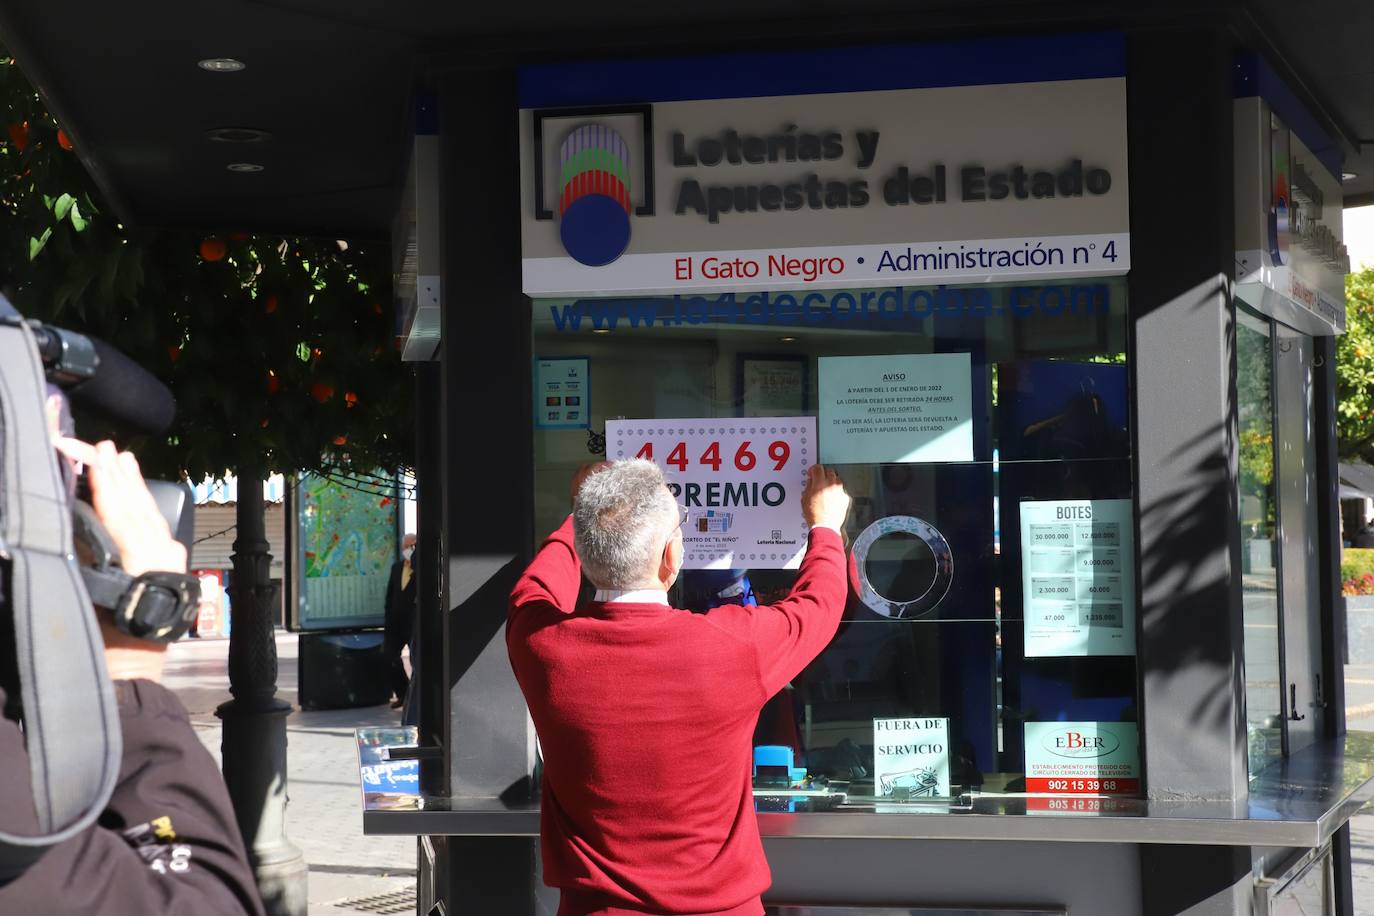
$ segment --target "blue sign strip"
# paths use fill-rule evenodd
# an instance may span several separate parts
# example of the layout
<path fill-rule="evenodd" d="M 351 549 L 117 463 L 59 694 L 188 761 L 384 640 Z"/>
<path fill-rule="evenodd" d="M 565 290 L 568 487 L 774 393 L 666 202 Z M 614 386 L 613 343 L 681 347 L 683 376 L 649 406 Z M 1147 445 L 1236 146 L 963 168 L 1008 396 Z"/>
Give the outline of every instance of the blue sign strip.
<path fill-rule="evenodd" d="M 1233 97 L 1238 99 L 1258 96 L 1266 101 L 1274 112 L 1302 141 L 1338 182 L 1342 173 L 1344 155 L 1340 145 L 1320 124 L 1277 73 L 1257 54 L 1247 51 L 1238 53 L 1234 67 Z"/>
<path fill-rule="evenodd" d="M 519 95 L 521 108 L 538 108 L 781 96 L 1121 77 L 1126 73 L 1126 41 L 1120 32 L 987 38 L 948 42 L 669 58 L 636 59 L 524 66 L 519 71 Z"/>

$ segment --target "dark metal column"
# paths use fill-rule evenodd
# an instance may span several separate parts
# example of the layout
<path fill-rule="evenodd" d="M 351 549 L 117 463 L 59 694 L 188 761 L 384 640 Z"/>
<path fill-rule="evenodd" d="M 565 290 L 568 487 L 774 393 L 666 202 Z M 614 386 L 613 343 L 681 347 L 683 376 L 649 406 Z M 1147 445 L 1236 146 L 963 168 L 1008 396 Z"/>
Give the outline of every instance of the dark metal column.
<path fill-rule="evenodd" d="M 505 606 L 512 586 L 529 559 L 532 541 L 529 305 L 520 290 L 518 103 L 513 69 L 493 68 L 450 73 L 440 81 L 443 329 L 442 390 L 444 492 L 447 583 L 442 606 L 447 612 L 443 683 L 449 716 L 445 754 L 449 794 L 455 797 L 528 796 L 535 744 L 523 700 L 509 666 L 504 637 Z M 433 842 L 449 914 L 521 916 L 534 912 L 535 842 L 532 838 L 446 838 Z"/>
<path fill-rule="evenodd" d="M 1232 42 L 1223 30 L 1135 32 L 1129 40 L 1128 113 L 1130 144 L 1132 261 L 1130 279 L 1135 397 L 1134 437 L 1138 471 L 1141 712 L 1144 768 L 1149 796 L 1245 801 L 1247 782 L 1237 476 L 1232 277 L 1234 258 L 1234 150 L 1231 88 Z M 1249 849 L 1141 846 L 1143 908 L 1146 914 L 1231 914 L 1248 893 Z"/>
<path fill-rule="evenodd" d="M 239 475 L 231 593 L 234 614 L 230 637 L 228 669 L 232 699 L 215 710 L 222 723 L 222 764 L 225 781 L 269 916 L 304 916 L 308 907 L 307 866 L 299 849 L 286 837 L 287 767 L 286 719 L 293 707 L 276 697 L 277 663 L 274 625 L 280 587 L 270 583 L 270 557 L 266 533 L 261 470 L 247 467 Z"/>

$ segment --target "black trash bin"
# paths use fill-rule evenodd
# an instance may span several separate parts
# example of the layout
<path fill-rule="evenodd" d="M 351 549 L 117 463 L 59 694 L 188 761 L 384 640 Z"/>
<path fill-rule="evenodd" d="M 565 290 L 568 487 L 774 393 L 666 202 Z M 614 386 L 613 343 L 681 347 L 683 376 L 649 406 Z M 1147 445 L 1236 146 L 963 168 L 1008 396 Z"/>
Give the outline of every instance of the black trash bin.
<path fill-rule="evenodd" d="M 390 697 L 388 667 L 383 648 L 384 634 L 380 629 L 360 632 L 318 634 L 300 633 L 298 647 L 298 702 L 303 709 L 354 708 L 386 704 Z"/>

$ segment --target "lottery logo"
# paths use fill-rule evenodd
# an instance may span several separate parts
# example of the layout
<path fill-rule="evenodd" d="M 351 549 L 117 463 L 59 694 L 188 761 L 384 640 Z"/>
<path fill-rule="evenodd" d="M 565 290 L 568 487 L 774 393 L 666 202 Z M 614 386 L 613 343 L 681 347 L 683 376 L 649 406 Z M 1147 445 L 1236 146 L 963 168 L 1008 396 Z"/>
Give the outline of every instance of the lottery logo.
<path fill-rule="evenodd" d="M 561 144 L 559 160 L 561 190 L 558 209 L 560 237 L 564 248 L 572 258 L 585 265 L 595 267 L 604 266 L 618 259 L 628 247 L 630 235 L 631 197 L 629 148 L 624 139 L 612 128 L 599 124 L 585 124 L 573 129 Z"/>

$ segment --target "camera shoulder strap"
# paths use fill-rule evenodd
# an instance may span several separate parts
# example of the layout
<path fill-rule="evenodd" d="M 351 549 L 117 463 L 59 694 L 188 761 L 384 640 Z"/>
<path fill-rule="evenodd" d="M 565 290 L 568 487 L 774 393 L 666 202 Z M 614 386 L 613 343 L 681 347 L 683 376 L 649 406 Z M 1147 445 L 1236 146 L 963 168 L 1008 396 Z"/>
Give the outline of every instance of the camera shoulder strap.
<path fill-rule="evenodd" d="M 8 585 L 34 803 L 40 834 L 26 837 L 0 831 L 0 884 L 19 875 L 51 847 L 92 825 L 107 803 L 119 774 L 122 743 L 114 691 L 105 666 L 103 641 L 73 553 L 71 513 L 51 443 L 45 407 L 47 388 L 38 351 L 29 329 L 19 321 L 0 319 L 0 556 L 9 568 Z"/>

